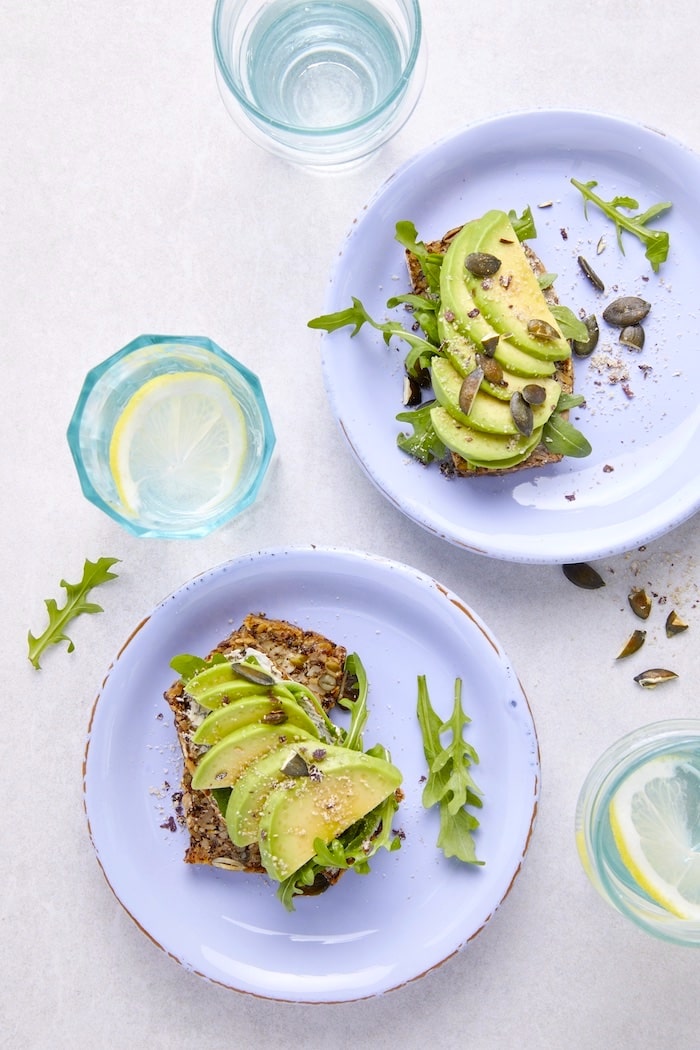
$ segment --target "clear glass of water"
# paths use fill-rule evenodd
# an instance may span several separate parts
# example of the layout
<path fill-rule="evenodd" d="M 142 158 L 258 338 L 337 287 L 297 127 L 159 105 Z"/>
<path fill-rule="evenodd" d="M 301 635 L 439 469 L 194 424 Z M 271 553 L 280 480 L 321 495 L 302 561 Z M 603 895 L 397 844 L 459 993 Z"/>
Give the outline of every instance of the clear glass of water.
<path fill-rule="evenodd" d="M 609 904 L 643 930 L 671 943 L 700 947 L 700 720 L 682 719 L 659 722 L 639 728 L 620 739 L 601 755 L 586 777 L 578 799 L 575 824 L 577 846 L 582 865 L 594 887 Z"/>
<path fill-rule="evenodd" d="M 206 337 L 141 335 L 87 373 L 66 434 L 83 493 L 91 502 L 136 536 L 167 538 L 194 538 L 206 535 L 241 512 L 258 497 L 274 448 L 276 438 L 259 377 Z"/>
<path fill-rule="evenodd" d="M 425 76 L 426 55 L 418 0 L 217 0 L 213 20 L 213 41 L 217 82 L 225 105 L 238 126 L 259 145 L 298 164 L 325 168 L 342 167 L 366 157 L 402 128 L 418 102 Z"/>

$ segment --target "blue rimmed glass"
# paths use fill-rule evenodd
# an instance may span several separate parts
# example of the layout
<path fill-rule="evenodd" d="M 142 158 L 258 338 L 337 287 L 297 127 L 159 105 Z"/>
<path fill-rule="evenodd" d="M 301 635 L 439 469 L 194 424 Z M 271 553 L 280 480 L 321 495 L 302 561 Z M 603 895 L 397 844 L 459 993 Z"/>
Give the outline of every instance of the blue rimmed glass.
<path fill-rule="evenodd" d="M 258 497 L 275 445 L 274 429 L 259 378 L 208 338 L 196 336 L 141 335 L 87 373 L 68 428 L 67 437 L 84 496 L 134 535 L 164 538 L 194 538 L 206 535 L 240 513 Z M 110 469 L 110 442 L 116 422 L 130 398 L 147 382 L 162 374 L 193 371 L 215 376 L 224 382 L 243 413 L 247 438 L 246 454 L 235 487 L 222 502 L 208 509 L 202 516 L 190 514 L 179 517 L 151 517 L 145 514 L 135 514 L 123 505 Z"/>
<path fill-rule="evenodd" d="M 700 921 L 678 917 L 652 899 L 636 881 L 620 856 L 615 841 L 609 814 L 611 800 L 626 778 L 647 762 L 665 756 L 671 757 L 694 770 L 695 781 L 700 778 L 700 719 L 678 719 L 658 722 L 640 728 L 624 736 L 605 751 L 594 764 L 584 782 L 578 799 L 575 822 L 576 842 L 582 864 L 593 886 L 608 903 L 642 929 L 662 939 L 676 944 L 700 947 Z M 697 814 L 697 805 L 690 806 Z"/>
<path fill-rule="evenodd" d="M 264 148 L 298 164 L 327 168 L 346 166 L 367 156 L 398 132 L 413 111 L 422 91 L 427 62 L 419 0 L 217 0 L 213 20 L 213 42 L 217 83 L 228 112 L 244 133 Z"/>

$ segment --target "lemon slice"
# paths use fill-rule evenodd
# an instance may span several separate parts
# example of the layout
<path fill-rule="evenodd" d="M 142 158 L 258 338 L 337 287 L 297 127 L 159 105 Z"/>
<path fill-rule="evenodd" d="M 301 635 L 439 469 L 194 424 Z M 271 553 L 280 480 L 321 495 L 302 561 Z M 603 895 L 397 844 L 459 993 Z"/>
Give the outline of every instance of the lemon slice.
<path fill-rule="evenodd" d="M 130 398 L 117 420 L 110 442 L 109 464 L 119 498 L 128 513 L 167 518 L 204 517 L 231 496 L 239 479 L 247 451 L 247 433 L 244 414 L 238 401 L 219 377 L 198 372 L 185 371 L 159 375 L 148 381 Z"/>
<path fill-rule="evenodd" d="M 664 755 L 643 764 L 629 775 L 613 795 L 609 810 L 611 828 L 622 861 L 642 889 L 654 900 L 671 913 L 683 919 L 700 920 L 700 768 L 678 755 Z"/>

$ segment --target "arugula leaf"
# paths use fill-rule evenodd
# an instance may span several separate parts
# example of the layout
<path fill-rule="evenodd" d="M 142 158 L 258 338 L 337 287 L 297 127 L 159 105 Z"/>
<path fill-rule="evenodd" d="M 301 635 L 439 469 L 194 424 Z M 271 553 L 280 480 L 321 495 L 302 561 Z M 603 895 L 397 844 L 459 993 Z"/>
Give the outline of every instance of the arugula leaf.
<path fill-rule="evenodd" d="M 321 329 L 331 332 L 347 326 L 353 326 L 352 338 L 354 337 L 366 323 L 382 333 L 386 344 L 395 336 L 407 342 L 412 348 L 405 360 L 405 366 L 408 373 L 417 377 L 427 365 L 431 357 L 437 353 L 437 347 L 415 333 L 407 330 L 399 321 L 378 322 L 369 315 L 359 299 L 352 297 L 352 306 L 332 314 L 322 315 L 307 322 L 307 326 L 313 329 Z"/>
<path fill-rule="evenodd" d="M 538 284 L 543 291 L 551 287 L 557 278 L 557 274 L 549 272 L 545 272 L 537 276 Z"/>
<path fill-rule="evenodd" d="M 102 557 L 95 562 L 85 559 L 82 578 L 78 584 L 70 584 L 64 580 L 60 580 L 60 586 L 66 590 L 66 601 L 63 607 L 59 608 L 55 599 L 46 599 L 45 604 L 49 618 L 49 625 L 38 638 L 28 631 L 28 657 L 35 669 L 40 669 L 40 657 L 49 646 L 65 641 L 69 653 L 74 651 L 74 643 L 64 632 L 68 623 L 82 613 L 90 614 L 104 611 L 100 605 L 86 600 L 90 591 L 95 587 L 116 578 L 118 574 L 108 571 L 119 559 Z"/>
<path fill-rule="evenodd" d="M 636 215 L 628 215 L 619 209 L 631 211 L 639 207 L 638 201 L 629 196 L 616 196 L 610 201 L 606 201 L 592 191 L 599 184 L 594 180 L 583 183 L 572 177 L 571 182 L 584 196 L 584 213 L 587 218 L 587 202 L 592 202 L 615 223 L 618 246 L 624 255 L 622 232 L 627 231 L 637 237 L 646 247 L 645 255 L 651 264 L 653 271 L 658 272 L 660 264 L 667 260 L 669 249 L 669 234 L 665 231 L 647 228 L 649 222 L 672 207 L 672 202 L 663 202 L 653 205 L 645 211 Z"/>
<path fill-rule="evenodd" d="M 338 701 L 340 706 L 351 712 L 351 723 L 343 743 L 344 747 L 354 750 L 362 750 L 362 732 L 366 724 L 368 713 L 367 703 L 368 689 L 368 682 L 366 672 L 358 653 L 351 653 L 346 657 L 345 668 L 347 674 L 356 676 L 357 682 L 358 694 L 355 700 L 344 697 Z"/>
<path fill-rule="evenodd" d="M 210 658 L 206 659 L 196 655 L 183 653 L 177 655 L 171 659 L 169 665 L 180 677 L 185 683 L 195 676 L 198 672 L 207 668 L 216 663 L 227 663 L 225 655 L 221 653 L 215 652 Z"/>
<path fill-rule="evenodd" d="M 554 304 L 550 306 L 550 311 L 557 321 L 561 332 L 565 339 L 571 339 L 581 341 L 586 341 L 590 334 L 584 323 L 577 317 L 570 308 L 559 304 Z"/>
<path fill-rule="evenodd" d="M 410 308 L 412 324 L 415 328 L 417 324 L 423 331 L 429 342 L 437 346 L 441 343 L 438 328 L 437 314 L 441 302 L 437 299 L 432 299 L 412 293 L 392 297 L 387 302 L 387 308 L 392 309 L 400 305 L 404 305 Z"/>
<path fill-rule="evenodd" d="M 446 447 L 437 436 L 433 427 L 430 411 L 435 402 L 431 401 L 426 403 L 419 408 L 398 413 L 396 417 L 397 421 L 410 423 L 413 428 L 413 434 L 397 434 L 397 446 L 426 465 L 436 459 L 443 459 L 447 453 Z"/>
<path fill-rule="evenodd" d="M 537 232 L 534 220 L 530 206 L 527 206 L 519 217 L 515 210 L 509 210 L 508 215 L 509 219 L 518 238 L 521 242 L 527 239 L 533 239 L 537 237 Z"/>
<path fill-rule="evenodd" d="M 440 253 L 430 252 L 422 241 L 418 239 L 416 227 L 412 222 L 405 220 L 396 222 L 395 240 L 418 259 L 429 289 L 434 295 L 439 295 L 440 289 L 440 272 L 444 255 Z"/>
<path fill-rule="evenodd" d="M 459 678 L 455 680 L 454 699 L 451 717 L 445 723 L 440 719 L 431 704 L 425 676 L 418 676 L 417 713 L 423 739 L 423 748 L 429 771 L 422 794 L 422 803 L 425 808 L 439 806 L 440 824 L 437 845 L 447 857 L 455 857 L 465 863 L 481 865 L 477 857 L 473 833 L 479 826 L 479 820 L 465 807 L 482 808 L 482 794 L 471 774 L 470 767 L 479 761 L 476 751 L 463 737 L 463 728 L 471 722 L 463 709 L 461 698 L 462 682 Z M 450 742 L 443 746 L 442 735 L 449 732 Z"/>
<path fill-rule="evenodd" d="M 577 458 L 583 458 L 589 455 L 592 450 L 590 443 L 584 435 L 558 412 L 555 412 L 543 427 L 542 442 L 550 452 Z"/>

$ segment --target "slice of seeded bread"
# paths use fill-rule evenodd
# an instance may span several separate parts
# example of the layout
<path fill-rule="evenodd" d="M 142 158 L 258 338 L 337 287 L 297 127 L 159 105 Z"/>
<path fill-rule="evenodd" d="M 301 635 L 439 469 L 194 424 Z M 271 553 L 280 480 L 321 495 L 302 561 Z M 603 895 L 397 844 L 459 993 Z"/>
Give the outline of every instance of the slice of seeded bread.
<path fill-rule="evenodd" d="M 209 865 L 234 870 L 263 873 L 257 845 L 243 848 L 236 847 L 228 836 L 225 819 L 211 791 L 192 789 L 192 777 L 203 748 L 192 743 L 192 737 L 206 712 L 188 697 L 182 683 L 179 679 L 163 694 L 173 714 L 176 731 L 183 755 L 183 770 L 180 799 L 178 792 L 178 812 L 189 833 L 189 844 L 184 858 L 187 863 Z M 345 692 L 347 684 L 345 670 L 346 650 L 317 632 L 303 629 L 285 621 L 269 619 L 262 614 L 249 614 L 238 628 L 211 651 L 227 654 L 252 648 L 264 653 L 283 676 L 305 685 L 314 691 L 328 712 Z M 326 882 L 336 881 L 337 873 L 327 873 Z"/>
<path fill-rule="evenodd" d="M 527 459 L 514 466 L 494 469 L 479 467 L 471 467 L 457 453 L 451 452 L 452 472 L 460 476 L 498 476 L 536 467 L 541 467 L 558 462 L 564 457 L 560 454 L 549 452 L 545 446 L 540 444 Z M 428 289 L 426 280 L 417 257 L 407 250 L 406 255 L 407 267 L 413 291 L 417 294 L 425 295 Z M 574 375 L 572 357 L 558 363 L 554 377 L 561 385 L 563 392 L 573 393 Z M 438 254 L 444 254 L 461 227 L 450 230 L 441 240 L 425 244 L 428 251 Z M 544 265 L 529 245 L 523 243 L 522 247 L 534 273 L 539 276 L 547 272 Z M 558 304 L 558 298 L 554 289 L 551 285 L 542 292 L 549 305 Z M 562 416 L 567 417 L 568 413 L 564 412 Z"/>

